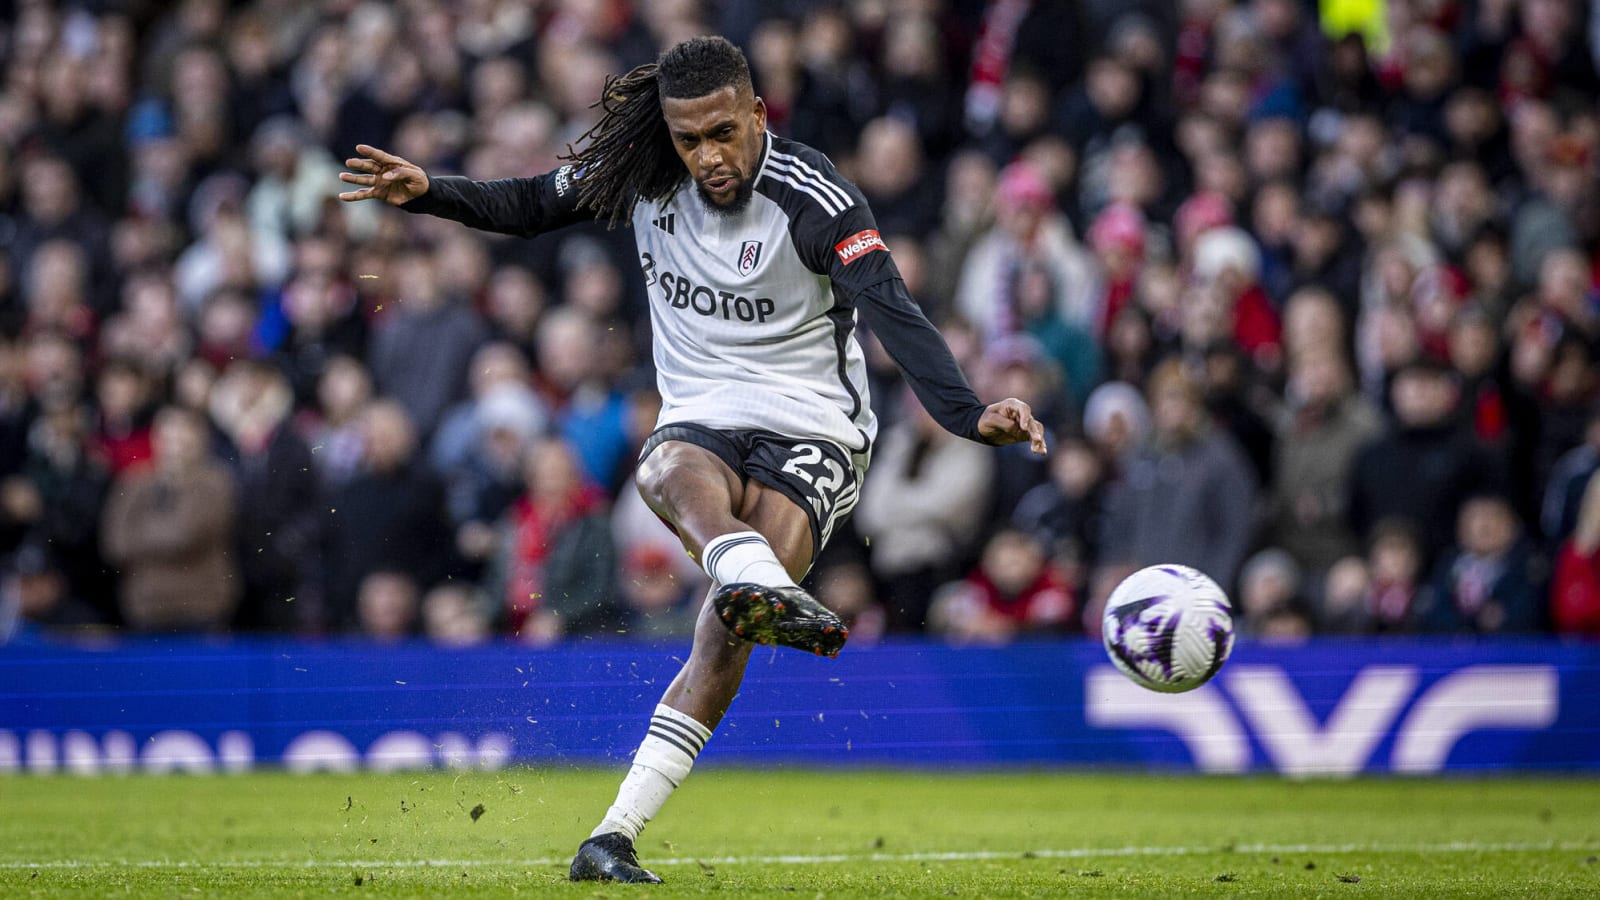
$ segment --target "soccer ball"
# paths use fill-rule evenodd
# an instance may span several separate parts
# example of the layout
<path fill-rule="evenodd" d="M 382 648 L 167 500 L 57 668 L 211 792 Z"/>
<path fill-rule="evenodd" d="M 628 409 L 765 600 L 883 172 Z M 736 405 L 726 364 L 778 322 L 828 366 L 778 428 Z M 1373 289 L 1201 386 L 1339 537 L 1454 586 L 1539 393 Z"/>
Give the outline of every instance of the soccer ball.
<path fill-rule="evenodd" d="M 1233 643 L 1234 631 L 1231 602 L 1218 584 L 1200 571 L 1186 566 L 1170 564 L 1146 567 L 1128 576 L 1111 592 L 1103 618 L 1103 641 L 1112 663 L 1137 684 L 1154 691 L 1174 693 L 1195 689 L 1213 677 L 1228 658 Z"/>

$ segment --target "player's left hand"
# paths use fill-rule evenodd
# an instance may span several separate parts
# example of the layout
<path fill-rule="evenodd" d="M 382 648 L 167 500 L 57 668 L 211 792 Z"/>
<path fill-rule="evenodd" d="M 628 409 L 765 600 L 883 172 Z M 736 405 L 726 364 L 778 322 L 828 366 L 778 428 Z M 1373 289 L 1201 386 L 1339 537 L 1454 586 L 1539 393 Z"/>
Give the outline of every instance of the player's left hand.
<path fill-rule="evenodd" d="M 978 431 L 983 440 L 992 445 L 1006 445 L 1028 441 L 1034 454 L 1043 455 L 1048 452 L 1042 424 L 1035 419 L 1028 404 L 1015 398 L 1009 398 L 988 406 L 979 420 Z"/>

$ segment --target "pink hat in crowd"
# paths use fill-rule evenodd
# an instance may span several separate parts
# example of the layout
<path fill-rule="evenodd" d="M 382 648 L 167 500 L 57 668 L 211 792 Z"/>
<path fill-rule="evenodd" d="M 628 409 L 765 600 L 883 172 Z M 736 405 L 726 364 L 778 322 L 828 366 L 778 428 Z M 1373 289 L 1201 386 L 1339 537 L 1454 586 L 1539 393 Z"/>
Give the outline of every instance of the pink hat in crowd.
<path fill-rule="evenodd" d="M 1174 217 L 1174 225 L 1180 245 L 1190 245 L 1202 233 L 1210 229 L 1233 224 L 1233 211 L 1231 202 L 1222 194 L 1212 191 L 1207 191 L 1193 195 L 1179 206 Z"/>
<path fill-rule="evenodd" d="M 998 182 L 997 195 L 1000 203 L 1009 206 L 1030 206 L 1036 208 L 1047 208 L 1054 205 L 1054 194 L 1047 180 L 1032 163 L 1022 159 L 1008 165 L 1001 171 Z"/>
<path fill-rule="evenodd" d="M 1089 242 L 1094 248 L 1104 250 L 1119 249 L 1136 256 L 1143 255 L 1146 235 L 1146 221 L 1144 215 L 1137 207 L 1125 202 L 1116 202 L 1106 207 L 1094 220 L 1089 229 Z"/>
<path fill-rule="evenodd" d="M 1015 333 L 996 338 L 984 348 L 984 362 L 997 369 L 1016 367 L 1032 367 L 1044 361 L 1047 356 L 1045 349 L 1041 343 L 1031 335 L 1026 333 Z"/>

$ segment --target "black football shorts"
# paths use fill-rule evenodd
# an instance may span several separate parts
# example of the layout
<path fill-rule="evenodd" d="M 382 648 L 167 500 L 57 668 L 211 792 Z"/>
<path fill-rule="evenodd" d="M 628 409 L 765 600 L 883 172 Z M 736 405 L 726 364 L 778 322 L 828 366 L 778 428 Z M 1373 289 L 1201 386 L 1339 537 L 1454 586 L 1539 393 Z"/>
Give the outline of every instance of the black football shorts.
<path fill-rule="evenodd" d="M 857 503 L 867 463 L 866 454 L 852 454 L 830 441 L 814 439 L 796 439 L 761 430 L 716 429 L 689 422 L 665 425 L 650 434 L 638 458 L 643 461 L 657 446 L 668 441 L 681 441 L 707 449 L 717 456 L 743 481 L 754 480 L 784 494 L 807 513 L 813 537 L 813 558 L 822 550 L 836 526 L 846 518 Z"/>

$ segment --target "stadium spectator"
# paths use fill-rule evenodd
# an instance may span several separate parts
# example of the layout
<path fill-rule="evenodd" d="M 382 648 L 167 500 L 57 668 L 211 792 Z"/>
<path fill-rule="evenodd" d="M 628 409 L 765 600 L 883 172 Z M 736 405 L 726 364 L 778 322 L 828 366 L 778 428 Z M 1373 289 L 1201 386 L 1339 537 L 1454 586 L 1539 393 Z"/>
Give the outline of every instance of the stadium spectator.
<path fill-rule="evenodd" d="M 1318 289 L 1325 290 L 1336 299 L 1348 322 L 1352 318 L 1358 294 L 1361 274 L 1360 245 L 1351 239 L 1349 227 L 1345 218 L 1345 207 L 1338 200 L 1313 196 L 1306 198 L 1292 236 L 1292 249 L 1290 265 L 1293 290 Z"/>
<path fill-rule="evenodd" d="M 95 383 L 96 417 L 94 430 L 90 437 L 91 446 L 96 455 L 103 459 L 113 474 L 121 474 L 149 460 L 153 454 L 151 421 L 154 386 L 150 377 L 138 366 L 126 360 L 112 358 L 102 366 Z"/>
<path fill-rule="evenodd" d="M 313 232 L 321 225 L 328 212 L 326 185 L 337 176 L 338 162 L 328 151 L 312 143 L 302 123 L 292 116 L 281 114 L 259 121 L 248 142 L 252 149 L 256 179 L 244 202 L 244 209 L 251 234 L 257 240 L 267 239 L 280 242 Z M 363 237 L 371 234 L 377 223 L 375 209 L 345 206 L 334 208 L 353 237 Z"/>
<path fill-rule="evenodd" d="M 349 283 L 340 260 L 341 248 L 332 240 L 312 235 L 295 243 L 295 269 L 281 289 L 265 291 L 255 337 L 285 370 L 295 391 L 297 402 L 306 404 L 315 394 L 317 382 L 330 358 L 341 355 L 368 361 L 368 325 L 357 306 L 357 293 Z"/>
<path fill-rule="evenodd" d="M 988 510 L 983 507 L 995 468 L 994 450 L 957 438 L 943 430 L 907 389 L 901 396 L 902 419 L 882 433 L 855 515 L 856 526 L 872 547 L 872 571 L 881 588 L 891 630 L 920 630 L 926 622 L 929 601 L 936 587 L 959 576 L 964 561 L 971 558 Z"/>
<path fill-rule="evenodd" d="M 927 280 L 928 296 L 919 298 L 932 314 L 944 318 L 957 309 L 956 298 L 968 255 L 979 240 L 987 236 L 993 222 L 998 169 L 988 157 L 975 149 L 965 149 L 952 154 L 945 167 L 942 214 L 938 228 L 928 239 L 930 271 Z"/>
<path fill-rule="evenodd" d="M 522 464 L 527 452 L 541 432 L 543 410 L 532 391 L 523 384 L 506 383 L 489 390 L 471 410 L 472 425 L 478 430 L 467 444 L 469 456 L 445 471 L 450 519 L 456 526 L 456 549 L 469 560 L 482 561 L 492 553 L 494 544 L 493 525 L 523 490 Z"/>
<path fill-rule="evenodd" d="M 34 154 L 23 158 L 18 166 L 20 203 L 12 220 L 14 229 L 10 239 L 12 258 L 18 272 L 29 272 L 35 263 L 35 256 L 42 247 L 54 240 L 66 241 L 81 249 L 90 307 L 98 318 L 113 309 L 115 292 L 109 269 L 109 231 L 105 214 L 95 207 L 84 204 L 79 178 L 62 159 L 44 154 Z"/>
<path fill-rule="evenodd" d="M 1232 436 L 1249 461 L 1260 485 L 1270 484 L 1272 477 L 1274 435 L 1266 417 L 1266 403 L 1261 398 L 1266 389 L 1258 383 L 1257 370 L 1249 364 L 1238 347 L 1230 342 L 1219 342 L 1206 347 L 1200 356 L 1203 369 L 1202 376 L 1205 406 L 1212 421 Z"/>
<path fill-rule="evenodd" d="M 531 387 L 531 374 L 525 358 L 512 344 L 492 341 L 479 348 L 469 364 L 470 397 L 451 407 L 434 435 L 428 451 L 428 465 L 445 479 L 450 493 L 450 515 L 458 528 L 467 523 L 492 523 L 521 489 L 521 461 L 527 445 L 550 426 L 547 408 Z"/>
<path fill-rule="evenodd" d="M 1357 453 L 1379 435 L 1382 425 L 1369 400 L 1354 392 L 1349 367 L 1335 345 L 1311 346 L 1290 356 L 1286 400 L 1276 423 L 1276 454 L 1269 498 L 1268 524 L 1273 543 L 1285 550 L 1309 572 L 1323 572 L 1341 558 L 1357 552 L 1359 546 L 1347 519 L 1350 467 Z"/>
<path fill-rule="evenodd" d="M 1289 641 L 1304 639 L 1312 633 L 1313 626 L 1301 597 L 1302 574 L 1300 568 L 1286 552 L 1270 547 L 1250 557 L 1242 568 L 1239 580 L 1237 610 L 1242 616 L 1242 634 L 1266 640 Z"/>
<path fill-rule="evenodd" d="M 462 581 L 447 581 L 434 586 L 423 598 L 421 608 L 423 632 L 430 641 L 446 647 L 464 647 L 487 642 L 493 633 L 490 613 L 482 599 L 472 587 Z"/>
<path fill-rule="evenodd" d="M 1364 557 L 1352 555 L 1339 560 L 1329 567 L 1313 599 L 1313 623 L 1317 633 L 1327 635 L 1355 635 L 1366 634 L 1371 620 L 1367 605 L 1371 575 Z"/>
<path fill-rule="evenodd" d="M 626 398 L 608 380 L 602 366 L 603 342 L 600 325 L 592 315 L 567 306 L 549 312 L 540 320 L 538 342 L 541 379 L 538 386 L 555 414 L 557 431 L 576 449 L 586 477 L 598 485 L 611 485 L 617 469 L 627 457 L 628 443 Z"/>
<path fill-rule="evenodd" d="M 372 399 L 373 389 L 369 372 L 358 359 L 341 355 L 329 359 L 317 383 L 315 405 L 304 410 L 296 424 L 310 446 L 315 470 L 324 489 L 333 490 L 345 484 L 359 471 L 365 451 L 365 442 L 360 421 L 361 413 Z"/>
<path fill-rule="evenodd" d="M 1543 588 L 1531 556 L 1531 548 L 1513 508 L 1504 497 L 1480 495 L 1463 502 L 1458 518 L 1455 549 L 1440 560 L 1430 590 L 1423 595 L 1416 611 L 1419 629 L 1426 632 L 1488 634 L 1533 632 L 1541 626 Z"/>
<path fill-rule="evenodd" d="M 495 556 L 486 583 L 491 596 L 498 598 L 498 615 L 507 633 L 534 644 L 548 643 L 568 634 L 583 634 L 616 629 L 618 617 L 614 604 L 617 560 L 606 520 L 606 495 L 585 477 L 574 449 L 561 438 L 547 438 L 536 441 L 523 458 L 525 493 L 512 504 L 500 524 Z"/>
<path fill-rule="evenodd" d="M 206 423 L 193 411 L 167 406 L 157 414 L 153 431 L 154 459 L 150 466 L 138 466 L 121 473 L 112 484 L 102 526 L 105 555 L 121 574 L 118 596 L 122 621 L 133 631 L 189 630 L 220 633 L 228 628 L 241 594 L 241 575 L 233 553 L 237 511 L 234 479 L 224 466 L 208 456 L 209 435 Z"/>
<path fill-rule="evenodd" d="M 1092 319 L 1084 323 L 1096 337 L 1110 342 L 1116 326 L 1137 300 L 1146 248 L 1147 224 L 1143 213 L 1130 204 L 1119 203 L 1108 206 L 1094 219 L 1089 230 L 1089 244 L 1098 268 L 1100 297 L 1096 298 Z"/>
<path fill-rule="evenodd" d="M 1036 421 L 1052 431 L 1061 427 L 1074 415 L 1060 369 L 1039 342 L 1029 334 L 1014 334 L 992 341 L 984 350 L 980 365 L 976 366 L 973 380 L 979 390 L 989 395 L 1015 397 L 1029 404 Z M 1024 494 L 1048 480 L 1048 461 L 1021 444 L 991 449 L 995 461 L 989 485 L 987 519 L 991 526 L 1003 524 Z"/>
<path fill-rule="evenodd" d="M 907 122 L 881 117 L 868 122 L 862 130 L 854 163 L 857 183 L 873 208 L 881 232 L 895 235 L 905 234 L 924 239 L 938 222 L 939 193 L 928 184 L 921 149 L 916 132 Z"/>
<path fill-rule="evenodd" d="M 1543 536 L 1554 545 L 1559 545 L 1567 540 L 1575 531 L 1583 501 L 1593 474 L 1600 469 L 1600 402 L 1590 406 L 1583 442 L 1558 459 L 1547 482 L 1540 511 L 1540 524 Z"/>
<path fill-rule="evenodd" d="M 1087 401 L 1083 416 L 1086 435 L 1106 461 L 1113 475 L 1120 473 L 1126 463 L 1147 441 L 1151 427 L 1150 410 L 1139 390 L 1127 381 L 1108 381 L 1095 389 Z"/>
<path fill-rule="evenodd" d="M 1106 484 L 1106 464 L 1095 447 L 1084 438 L 1068 436 L 1057 439 L 1049 465 L 1050 480 L 1028 491 L 1017 504 L 1011 518 L 1011 525 L 1041 541 L 1051 559 L 1075 591 L 1082 591 L 1099 559 Z"/>
<path fill-rule="evenodd" d="M 989 539 L 984 548 L 980 564 L 964 578 L 941 587 L 934 596 L 928 612 L 929 629 L 959 643 L 1002 643 L 1018 637 L 1065 633 L 1080 630 L 1078 598 L 1036 539 L 1022 532 L 1005 528 Z"/>
<path fill-rule="evenodd" d="M 243 595 L 236 624 L 243 628 L 286 630 L 319 626 L 323 609 L 319 528 L 322 522 L 315 508 L 321 490 L 313 470 L 313 454 L 303 439 L 288 424 L 294 398 L 287 379 L 269 363 L 240 359 L 227 368 L 211 392 L 212 420 L 227 438 L 238 494 L 236 553 L 240 562 Z"/>
<path fill-rule="evenodd" d="M 913 135 L 928 154 L 940 160 L 960 144 L 963 136 L 960 127 L 961 103 L 956 83 L 948 70 L 951 62 L 944 46 L 949 33 L 940 29 L 949 22 L 938 21 L 933 14 L 913 14 L 890 16 L 885 23 L 881 54 L 882 76 L 878 99 L 879 114 L 887 118 L 905 122 L 914 130 Z M 930 225 L 936 222 L 937 216 L 929 216 Z"/>
<path fill-rule="evenodd" d="M 1600 479 L 1591 476 L 1585 487 L 1571 537 L 1561 543 L 1556 558 L 1550 593 L 1550 618 L 1556 631 L 1563 634 L 1600 635 Z"/>
<path fill-rule="evenodd" d="M 1549 360 L 1542 378 L 1535 385 L 1517 384 L 1515 435 L 1519 444 L 1512 449 L 1515 479 L 1514 486 L 1522 509 L 1534 510 L 1540 486 L 1547 485 L 1560 457 L 1582 443 L 1590 406 L 1596 397 L 1596 376 L 1591 343 L 1569 333 L 1557 341 L 1549 351 Z"/>
<path fill-rule="evenodd" d="M 685 578 L 676 571 L 674 558 L 682 554 L 666 547 L 646 544 L 635 548 L 624 557 L 617 581 L 619 594 L 614 603 L 620 612 L 618 632 L 642 639 L 668 639 L 683 641 L 691 638 L 702 607 L 705 594 L 699 579 Z"/>
<path fill-rule="evenodd" d="M 370 351 L 371 367 L 378 390 L 402 404 L 421 437 L 431 435 L 449 407 L 466 394 L 469 359 L 488 336 L 485 326 L 467 305 L 472 298 L 450 292 L 443 280 L 439 255 L 423 252 L 400 258 L 397 275 L 404 288 L 403 302 L 374 329 Z"/>
<path fill-rule="evenodd" d="M 70 582 L 64 569 L 41 544 L 24 543 L 11 557 L 4 573 L 0 575 L 0 644 L 26 641 L 36 637 L 63 637 L 102 625 L 106 622 L 101 614 L 71 591 Z"/>
<path fill-rule="evenodd" d="M 26 310 L 25 328 L 30 331 L 55 330 L 71 336 L 78 341 L 87 343 L 95 337 L 100 317 L 88 306 L 88 286 L 86 282 L 87 260 L 79 244 L 65 238 L 57 238 L 42 243 L 34 252 L 22 274 L 21 280 Z"/>
<path fill-rule="evenodd" d="M 1280 323 L 1261 284 L 1262 260 L 1260 252 L 1249 234 L 1238 228 L 1226 226 L 1207 230 L 1196 240 L 1194 264 L 1190 274 L 1220 307 L 1220 314 L 1226 325 L 1221 337 L 1231 338 L 1254 363 L 1270 373 L 1280 366 Z"/>
<path fill-rule="evenodd" d="M 1199 385 L 1176 358 L 1160 364 L 1150 377 L 1149 400 L 1153 423 L 1150 439 L 1128 459 L 1125 467 L 1108 491 L 1101 561 L 1141 567 L 1169 561 L 1194 566 L 1225 585 L 1232 585 L 1255 533 L 1254 508 L 1257 486 L 1249 464 L 1235 441 L 1208 419 Z"/>
<path fill-rule="evenodd" d="M 1460 384 L 1462 395 L 1460 414 L 1463 426 L 1484 446 L 1503 453 L 1509 445 L 1512 409 L 1515 402 L 1502 365 L 1502 351 L 1500 335 L 1488 313 L 1478 306 L 1464 306 L 1456 315 L 1450 327 L 1448 338 L 1448 357 Z"/>
<path fill-rule="evenodd" d="M 1418 596 L 1425 590 L 1426 560 L 1416 527 L 1409 519 L 1392 518 L 1379 521 L 1373 529 L 1366 558 L 1365 577 L 1353 608 L 1340 609 L 1350 622 L 1359 622 L 1362 633 L 1408 632 L 1414 630 Z"/>
<path fill-rule="evenodd" d="M 8 531 L 15 529 L 19 543 L 48 549 L 49 562 L 66 578 L 65 595 L 95 604 L 104 618 L 114 619 L 117 610 L 113 601 L 115 582 L 102 557 L 100 547 L 100 514 L 106 500 L 111 477 L 102 463 L 88 452 L 85 442 L 86 411 L 78 404 L 64 404 L 39 411 L 30 428 L 26 428 L 27 452 L 18 472 L 0 482 L 0 518 Z"/>
<path fill-rule="evenodd" d="M 1485 453 L 1458 426 L 1456 411 L 1459 391 L 1449 371 L 1438 362 L 1418 357 L 1395 373 L 1390 394 L 1395 416 L 1386 433 L 1359 449 L 1352 463 L 1348 512 L 1350 525 L 1360 540 L 1372 541 L 1377 523 L 1388 518 L 1405 519 L 1416 529 L 1424 568 L 1430 564 L 1451 540 L 1451 532 L 1460 505 L 1468 494 L 1494 487 L 1495 477 Z"/>
<path fill-rule="evenodd" d="M 818 566 L 814 578 L 817 598 L 830 609 L 835 611 L 851 630 L 851 641 L 868 646 L 878 643 L 888 629 L 888 613 L 875 587 L 871 573 L 862 560 L 845 558 Z"/>
<path fill-rule="evenodd" d="M 413 578 L 404 571 L 378 569 L 367 574 L 360 582 L 356 603 L 360 634 L 368 638 L 382 642 L 394 642 L 410 637 L 416 628 L 418 616 L 418 587 Z"/>
<path fill-rule="evenodd" d="M 1104 343 L 1104 374 L 1106 382 L 1118 382 L 1130 385 L 1143 383 L 1156 360 L 1159 351 L 1152 314 L 1144 308 L 1141 297 L 1141 305 L 1127 305 L 1110 324 Z M 1157 279 L 1150 279 L 1147 272 L 1145 287 L 1151 286 Z M 1163 271 L 1161 280 L 1171 273 Z"/>
<path fill-rule="evenodd" d="M 1032 164 L 1021 160 L 1006 167 L 1000 174 L 995 200 L 996 224 L 973 245 L 963 264 L 955 301 L 958 312 L 990 339 L 1026 329 L 1031 319 L 1049 315 L 1080 331 L 1092 330 L 1098 315 L 1097 280 L 1087 253 L 1077 242 L 1065 217 L 1058 212 L 1048 183 Z M 1020 308 L 1030 270 L 1036 272 L 1051 301 L 1031 311 Z"/>
<path fill-rule="evenodd" d="M 362 470 L 328 496 L 326 509 L 320 510 L 329 623 L 335 627 L 351 627 L 357 623 L 356 601 L 360 585 L 370 573 L 381 570 L 403 572 L 419 585 L 431 584 L 443 571 L 448 543 L 439 539 L 448 532 L 443 488 L 438 479 L 416 460 L 417 431 L 404 409 L 395 401 L 381 400 L 370 404 L 360 415 L 363 449 Z"/>
<path fill-rule="evenodd" d="M 221 290 L 249 291 L 257 287 L 274 288 L 282 284 L 291 271 L 293 248 L 277 231 L 252 231 L 243 210 L 247 185 L 238 175 L 216 173 L 196 187 L 191 203 L 191 230 L 201 237 L 179 254 L 173 276 L 181 303 L 189 315 L 199 309 L 208 297 Z"/>

